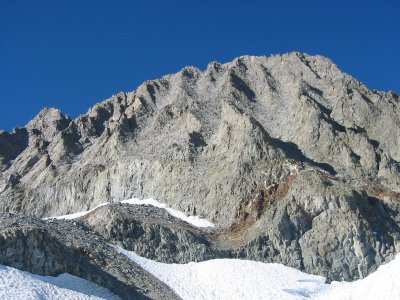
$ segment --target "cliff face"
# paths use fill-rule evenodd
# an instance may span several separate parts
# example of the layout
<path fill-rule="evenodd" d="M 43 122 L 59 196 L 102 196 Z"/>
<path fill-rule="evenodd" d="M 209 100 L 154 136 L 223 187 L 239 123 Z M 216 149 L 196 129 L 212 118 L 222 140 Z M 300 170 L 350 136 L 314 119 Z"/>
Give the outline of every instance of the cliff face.
<path fill-rule="evenodd" d="M 218 222 L 229 224 L 232 220 L 236 209 L 251 190 L 278 182 L 285 167 L 296 167 L 299 162 L 310 168 L 320 169 L 347 181 L 368 182 L 376 180 L 395 190 L 399 187 L 400 133 L 399 97 L 395 94 L 372 91 L 351 77 L 339 71 L 331 61 L 323 57 L 292 53 L 287 55 L 268 57 L 241 57 L 227 64 L 211 63 L 204 72 L 189 67 L 173 75 L 146 82 L 135 91 L 127 94 L 122 93 L 96 105 L 85 114 L 72 121 L 56 109 L 45 109 L 25 127 L 12 133 L 2 132 L 0 136 L 1 178 L 1 210 L 27 212 L 40 216 L 57 215 L 84 209 L 105 201 L 118 201 L 132 196 L 143 197 L 153 196 L 181 209 L 199 213 Z"/>
<path fill-rule="evenodd" d="M 346 273 L 341 269 L 332 278 L 353 278 L 364 275 L 387 258 L 399 251 L 400 129 L 400 101 L 398 95 L 370 90 L 352 77 L 341 72 L 328 58 L 297 53 L 267 57 L 240 57 L 227 64 L 210 63 L 204 72 L 192 67 L 185 68 L 178 73 L 144 83 L 131 93 L 121 93 L 96 105 L 85 114 L 73 120 L 54 109 L 45 109 L 24 128 L 17 129 L 12 133 L 0 132 L 0 211 L 20 212 L 41 217 L 64 214 L 84 210 L 106 201 L 114 202 L 132 197 L 143 198 L 153 197 L 189 214 L 198 214 L 215 222 L 221 231 L 216 237 L 222 247 L 240 249 L 234 255 L 289 263 L 300 268 L 322 272 L 337 259 L 352 253 L 353 257 L 347 264 L 351 270 Z M 382 235 L 373 235 L 376 226 L 383 231 Z M 303 260 L 305 252 L 316 259 Z M 342 255 L 329 256 L 344 248 Z M 371 268 L 363 270 L 367 260 Z"/>

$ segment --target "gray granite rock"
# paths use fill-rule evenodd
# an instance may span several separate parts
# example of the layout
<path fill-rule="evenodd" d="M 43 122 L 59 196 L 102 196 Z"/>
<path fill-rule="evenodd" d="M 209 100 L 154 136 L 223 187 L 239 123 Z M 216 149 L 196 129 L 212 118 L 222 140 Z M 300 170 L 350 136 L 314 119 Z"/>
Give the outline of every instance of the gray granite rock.
<path fill-rule="evenodd" d="M 191 261 L 200 261 L 216 258 L 239 258 L 281 263 L 314 274 L 325 276 L 329 280 L 353 280 L 367 276 L 383 263 L 391 260 L 400 250 L 400 196 L 381 185 L 360 186 L 356 190 L 352 184 L 345 183 L 332 176 L 323 174 L 315 170 L 305 169 L 293 174 L 288 174 L 277 184 L 266 188 L 262 187 L 255 189 L 240 206 L 236 213 L 236 220 L 228 228 L 198 228 L 170 215 L 163 209 L 150 206 L 143 206 L 124 204 L 115 204 L 101 207 L 81 218 L 90 228 L 98 233 L 111 243 L 117 244 L 142 256 L 158 261 L 170 263 L 185 263 Z"/>
<path fill-rule="evenodd" d="M 83 225 L 75 221 L 57 220 L 50 220 L 46 221 L 26 216 L 0 213 L 0 263 L 36 274 L 53 276 L 63 273 L 67 273 L 84 278 L 107 288 L 124 299 L 180 299 L 177 295 L 168 287 L 118 251 L 99 236 Z"/>
<path fill-rule="evenodd" d="M 329 280 L 350 281 L 364 277 L 375 271 L 378 266 L 393 259 L 400 250 L 400 195 L 380 185 L 361 186 L 356 188 L 350 184 L 324 176 L 315 171 L 311 171 L 289 176 L 273 188 L 255 190 L 250 201 L 245 202 L 237 220 L 228 230 L 224 230 L 218 237 L 225 249 L 231 249 L 234 257 L 282 263 L 310 273 L 324 276 Z"/>
<path fill-rule="evenodd" d="M 132 197 L 154 197 L 191 214 L 196 213 L 213 220 L 222 225 L 228 225 L 232 222 L 236 208 L 250 189 L 264 182 L 273 183 L 279 178 L 283 163 L 288 159 L 303 162 L 344 178 L 357 178 L 365 182 L 376 180 L 393 189 L 399 189 L 400 131 L 399 97 L 395 94 L 370 90 L 352 77 L 340 71 L 328 58 L 296 53 L 267 57 L 240 57 L 227 64 L 211 63 L 204 72 L 192 67 L 185 68 L 176 74 L 166 76 L 158 80 L 147 81 L 131 93 L 121 93 L 96 105 L 84 115 L 72 121 L 54 109 L 45 109 L 24 128 L 10 134 L 3 132 L 0 136 L 0 145 L 16 145 L 1 148 L 2 170 L 0 177 L 0 210 L 13 212 L 27 212 L 40 216 L 58 215 L 86 209 L 106 201 L 117 201 Z M 18 182 L 9 178 L 19 178 Z"/>
<path fill-rule="evenodd" d="M 90 224 L 105 236 L 152 258 L 168 261 L 202 260 L 214 254 L 281 262 L 314 273 L 326 275 L 330 279 L 352 279 L 363 277 L 400 250 L 398 244 L 400 173 L 400 103 L 398 94 L 371 90 L 352 77 L 342 72 L 327 58 L 294 52 L 289 54 L 266 57 L 242 56 L 227 64 L 210 63 L 204 72 L 189 66 L 177 73 L 144 83 L 131 93 L 120 93 L 96 105 L 85 114 L 73 120 L 54 109 L 45 109 L 24 128 L 15 129 L 13 133 L 0 132 L 0 211 L 19 212 L 41 217 L 65 214 L 85 210 L 107 201 L 114 202 L 132 197 L 145 198 L 152 197 L 188 214 L 202 216 L 216 223 L 218 229 L 203 241 L 196 230 L 184 230 L 181 225 L 167 226 L 163 223 L 145 224 L 139 216 L 135 224 L 112 224 L 102 227 L 93 219 Z M 140 235 L 133 234 L 135 242 L 126 239 L 121 227 L 131 234 L 135 227 L 145 231 Z M 132 218 L 119 211 L 114 215 L 121 220 Z M 188 243 L 200 248 L 194 250 L 185 248 Z M 178 241 L 175 255 L 171 239 Z M 155 231 L 160 240 L 150 238 Z M 144 241 L 150 241 L 152 246 L 146 247 Z"/>
<path fill-rule="evenodd" d="M 98 233 L 112 244 L 118 245 L 125 249 L 136 252 L 137 254 L 153 260 L 170 263 L 187 263 L 193 261 L 203 261 L 215 257 L 215 251 L 211 246 L 211 241 L 208 236 L 210 230 L 197 228 L 183 221 L 172 216 L 165 210 L 151 206 L 123 204 L 112 204 L 114 205 L 100 207 L 91 213 L 81 218 L 93 230 Z"/>

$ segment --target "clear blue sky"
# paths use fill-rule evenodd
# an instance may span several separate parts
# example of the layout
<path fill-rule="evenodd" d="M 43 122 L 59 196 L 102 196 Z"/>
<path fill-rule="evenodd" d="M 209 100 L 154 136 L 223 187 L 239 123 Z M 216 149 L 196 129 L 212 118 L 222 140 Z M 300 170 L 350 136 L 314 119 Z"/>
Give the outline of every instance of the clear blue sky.
<path fill-rule="evenodd" d="M 157 1 L 136 1 L 70 0 L 66 1 L 14 0 L 0 0 L 0 129 L 10 130 L 16 125 L 23 126 L 44 107 L 56 107 L 73 117 L 85 112 L 94 104 L 120 91 L 132 91 L 143 81 L 177 71 L 186 65 L 193 65 L 202 69 L 211 61 L 227 62 L 240 55 L 265 55 L 291 52 L 295 50 L 312 54 L 321 54 L 331 58 L 341 69 L 357 78 L 373 89 L 400 91 L 400 0 L 364 1 L 306 1 L 234 1 Z"/>

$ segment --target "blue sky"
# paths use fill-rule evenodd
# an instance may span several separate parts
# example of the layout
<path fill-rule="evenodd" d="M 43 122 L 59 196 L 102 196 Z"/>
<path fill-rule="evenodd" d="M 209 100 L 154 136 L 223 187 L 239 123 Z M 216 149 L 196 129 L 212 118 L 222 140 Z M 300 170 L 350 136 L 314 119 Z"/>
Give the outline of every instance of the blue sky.
<path fill-rule="evenodd" d="M 352 75 L 374 89 L 400 91 L 400 24 L 399 19 L 400 1 L 321 1 L 250 1 L 157 1 L 105 1 L 101 0 L 37 1 L 0 0 L 0 129 L 10 130 L 16 125 L 23 126 L 44 107 L 56 107 L 73 117 L 86 112 L 94 103 L 101 101 L 120 91 L 132 91 L 143 81 L 177 71 L 186 65 L 193 65 L 202 69 L 211 61 L 227 62 L 240 55 L 266 55 L 299 51 L 311 54 L 321 54 L 330 58 L 344 71 Z"/>

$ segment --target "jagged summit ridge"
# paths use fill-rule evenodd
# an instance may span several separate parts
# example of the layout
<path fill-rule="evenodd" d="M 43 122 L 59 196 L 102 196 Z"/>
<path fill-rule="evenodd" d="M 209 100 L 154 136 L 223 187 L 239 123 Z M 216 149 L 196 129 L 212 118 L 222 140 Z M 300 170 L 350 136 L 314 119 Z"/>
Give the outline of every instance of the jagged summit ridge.
<path fill-rule="evenodd" d="M 395 94 L 372 91 L 348 75 L 344 74 L 328 58 L 295 53 L 265 57 L 242 56 L 227 64 L 210 63 L 204 72 L 190 66 L 175 74 L 146 82 L 130 93 L 120 93 L 90 109 L 88 113 L 72 120 L 53 109 L 45 109 L 23 129 L 23 133 L 2 133 L 0 143 L 12 144 L 24 135 L 25 144 L 12 153 L 1 153 L 2 163 L 3 198 L 1 206 L 8 206 L 7 210 L 20 210 L 13 205 L 15 196 L 6 181 L 11 176 L 20 178 L 19 187 L 25 195 L 46 189 L 45 195 L 36 196 L 35 214 L 66 213 L 109 200 L 120 200 L 130 196 L 158 196 L 169 200 L 183 198 L 182 191 L 171 190 L 162 192 L 147 182 L 142 182 L 138 175 L 148 172 L 134 167 L 135 163 L 147 168 L 146 163 L 152 161 L 150 168 L 168 169 L 183 163 L 186 171 L 198 162 L 197 170 L 206 173 L 212 164 L 211 179 L 219 166 L 224 175 L 233 168 L 236 178 L 229 178 L 227 182 L 241 180 L 242 172 L 246 165 L 252 166 L 256 160 L 264 161 L 286 158 L 309 163 L 326 171 L 348 178 L 380 179 L 394 189 L 398 184 L 398 163 L 400 159 L 399 98 Z M 68 174 L 67 186 L 83 172 L 87 176 L 92 172 L 92 179 L 100 188 L 87 186 L 84 191 L 76 187 L 55 196 L 54 183 L 59 182 Z M 226 198 L 226 191 L 219 193 L 215 183 L 205 188 L 186 202 L 197 202 L 207 194 L 214 199 Z M 129 187 L 115 186 L 118 181 L 124 185 L 122 177 L 104 184 L 110 170 L 121 175 L 133 167 L 126 176 L 136 178 L 136 184 Z M 51 197 L 62 204 L 44 208 L 41 199 Z M 176 200 L 170 204 L 185 206 L 189 204 Z M 201 173 L 190 172 L 192 176 L 197 177 Z M 76 200 L 81 192 L 83 200 Z M 257 183 L 262 178 L 254 178 Z"/>
<path fill-rule="evenodd" d="M 383 262 L 392 258 L 400 250 L 400 194 L 400 108 L 399 95 L 371 90 L 350 76 L 342 72 L 326 57 L 295 53 L 265 57 L 243 56 L 225 64 L 213 62 L 204 71 L 188 66 L 177 73 L 144 83 L 131 93 L 120 93 L 95 105 L 85 114 L 73 120 L 56 109 L 45 109 L 24 128 L 18 128 L 12 133 L 0 132 L 0 210 L 35 215 L 39 217 L 61 215 L 89 209 L 99 204 L 133 198 L 155 198 L 190 215 L 201 215 L 217 224 L 216 231 L 211 234 L 210 242 L 219 252 L 236 257 L 278 262 L 326 276 L 330 279 L 352 279 L 365 276 Z M 346 264 L 336 264 L 345 260 Z"/>

